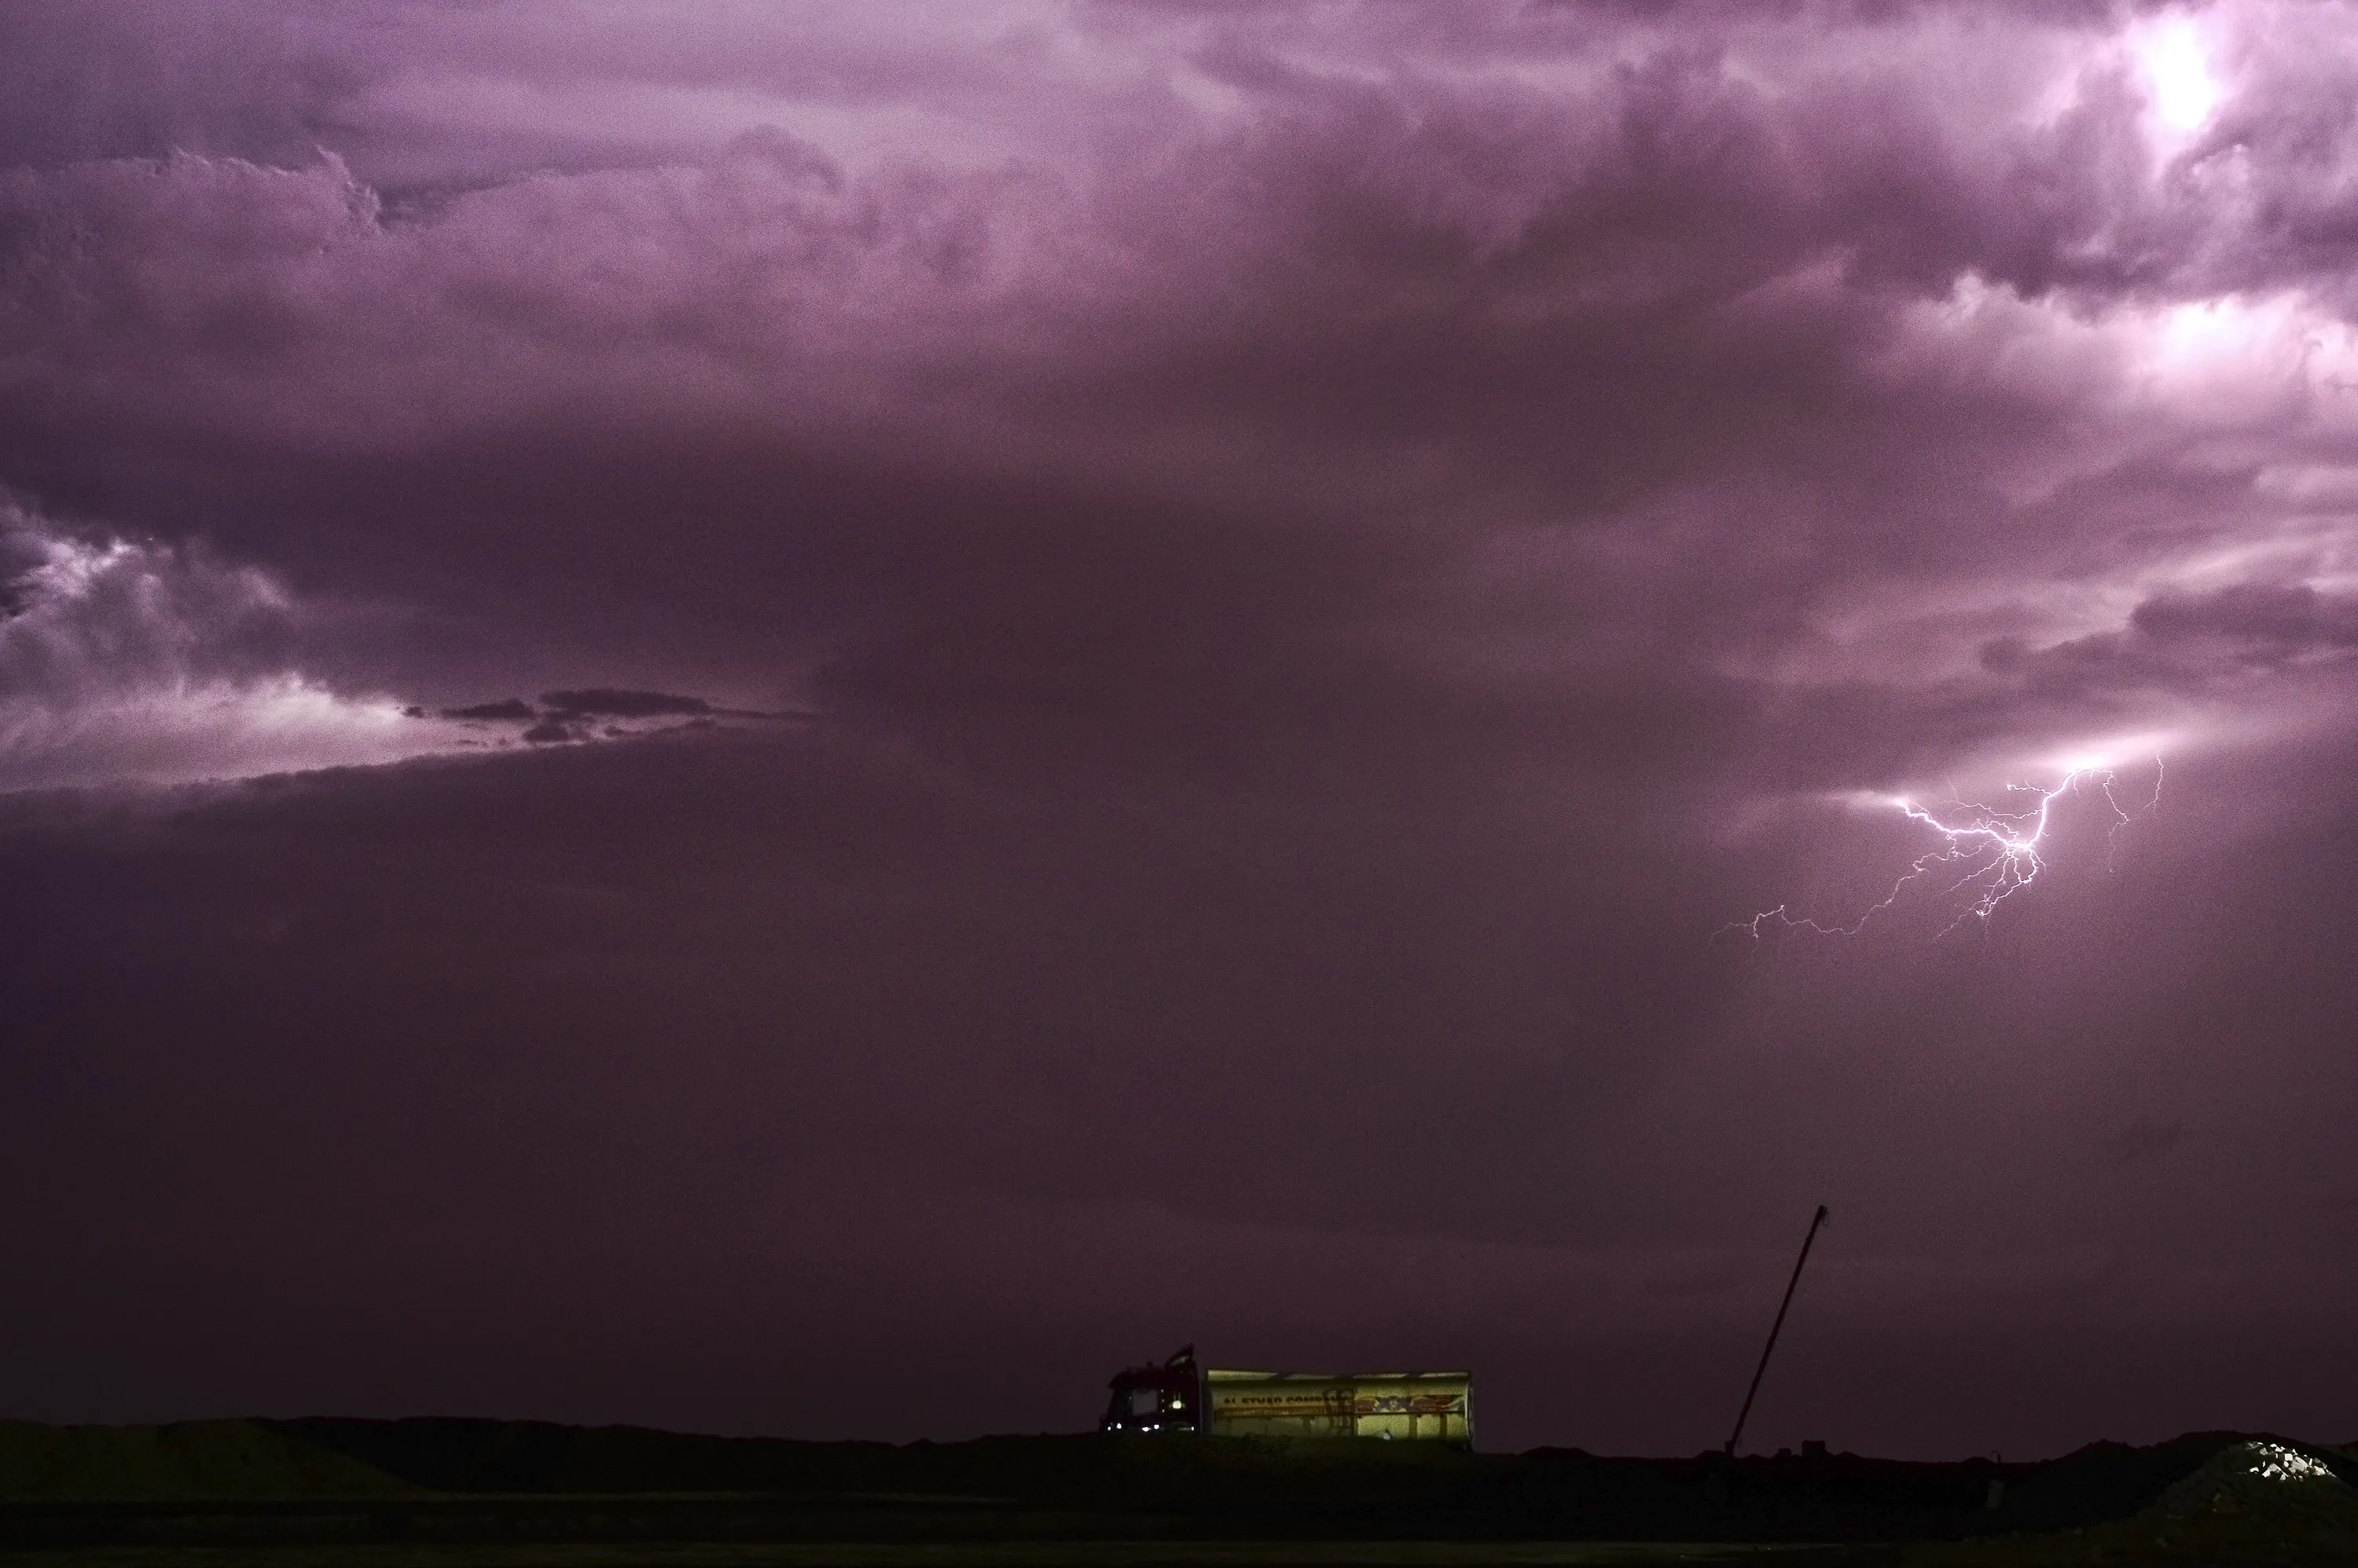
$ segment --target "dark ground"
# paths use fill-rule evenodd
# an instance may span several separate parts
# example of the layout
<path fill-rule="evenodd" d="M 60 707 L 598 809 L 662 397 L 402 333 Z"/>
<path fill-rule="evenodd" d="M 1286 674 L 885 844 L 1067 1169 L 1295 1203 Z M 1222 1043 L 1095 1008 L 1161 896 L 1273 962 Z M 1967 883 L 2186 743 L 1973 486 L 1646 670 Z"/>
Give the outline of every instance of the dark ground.
<path fill-rule="evenodd" d="M 0 1562 L 143 1567 L 319 1563 L 339 1568 L 814 1564 L 1581 1563 L 1743 1559 L 1952 1568 L 2073 1563 L 2358 1563 L 2358 1465 L 2350 1452 L 2293 1446 L 2339 1476 L 2292 1487 L 2252 1479 L 2238 1434 L 2199 1433 L 2145 1449 L 2100 1443 L 2048 1463 L 1908 1464 L 1848 1454 L 1647 1460 L 1547 1449 L 1510 1456 L 1367 1443 L 1045 1436 L 904 1445 L 709 1438 L 629 1428 L 580 1429 L 533 1422 L 210 1422 L 149 1428 L 65 1428 L 0 1422 Z"/>

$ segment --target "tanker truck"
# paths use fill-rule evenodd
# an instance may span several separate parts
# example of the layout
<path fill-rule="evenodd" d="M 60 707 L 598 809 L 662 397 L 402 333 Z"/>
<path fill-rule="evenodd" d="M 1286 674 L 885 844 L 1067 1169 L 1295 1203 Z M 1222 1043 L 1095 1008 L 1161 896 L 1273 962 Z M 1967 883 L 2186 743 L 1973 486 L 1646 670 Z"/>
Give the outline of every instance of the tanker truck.
<path fill-rule="evenodd" d="M 1471 1371 L 1409 1371 L 1342 1374 L 1238 1369 L 1198 1366 L 1191 1345 L 1163 1361 L 1125 1368 L 1109 1381 L 1111 1397 L 1099 1428 L 1105 1433 L 1197 1433 L 1217 1436 L 1352 1437 L 1428 1442 L 1471 1446 Z"/>

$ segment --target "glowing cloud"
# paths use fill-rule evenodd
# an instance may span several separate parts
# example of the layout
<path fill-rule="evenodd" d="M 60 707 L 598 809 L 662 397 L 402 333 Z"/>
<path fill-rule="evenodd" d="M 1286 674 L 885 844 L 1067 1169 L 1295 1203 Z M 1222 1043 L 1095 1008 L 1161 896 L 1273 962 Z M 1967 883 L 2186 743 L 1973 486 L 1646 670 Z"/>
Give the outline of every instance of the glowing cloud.
<path fill-rule="evenodd" d="M 16 506 L 0 511 L 0 790 L 135 782 L 173 783 L 392 761 L 469 743 L 464 726 L 412 717 L 390 697 L 341 694 L 292 666 L 306 610 L 270 575 L 176 546 L 114 538 L 101 545 L 79 539 Z"/>
<path fill-rule="evenodd" d="M 0 790 L 182 784 L 392 762 L 432 753 L 621 740 L 727 719 L 773 721 L 808 716 L 715 707 L 699 697 L 628 688 L 590 686 L 545 693 L 538 707 L 514 698 L 433 712 L 380 691 L 341 689 L 305 669 L 305 651 L 334 633 L 335 612 L 302 600 L 267 571 L 222 562 L 200 547 L 114 538 L 94 544 L 0 499 Z"/>
<path fill-rule="evenodd" d="M 2171 130 L 2184 135 L 2197 130 L 2208 120 L 2221 97 L 2221 89 L 2211 74 L 2209 61 L 2192 23 L 2177 17 L 2152 30 L 2136 50 L 2147 80 L 2150 103 L 2157 118 Z"/>
<path fill-rule="evenodd" d="M 246 681 L 214 680 L 125 690 L 69 708 L 12 703 L 0 708 L 0 790 L 135 784 L 175 784 L 394 762 L 466 744 L 460 726 L 413 717 L 390 699 L 350 698 L 299 675 L 289 673 Z"/>

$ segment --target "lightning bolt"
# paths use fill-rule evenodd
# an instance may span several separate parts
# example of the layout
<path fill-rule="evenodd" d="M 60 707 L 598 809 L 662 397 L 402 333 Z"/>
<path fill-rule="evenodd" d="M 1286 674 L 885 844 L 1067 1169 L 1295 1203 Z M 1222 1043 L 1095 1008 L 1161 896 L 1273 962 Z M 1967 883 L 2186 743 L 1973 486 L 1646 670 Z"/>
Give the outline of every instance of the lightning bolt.
<path fill-rule="evenodd" d="M 2119 832 L 2136 818 L 2115 794 L 2119 775 L 2111 766 L 2090 764 L 2070 768 L 2051 788 L 2018 783 L 2006 785 L 2009 801 L 2030 797 L 2014 810 L 1952 798 L 1953 810 L 1931 808 L 1909 796 L 1889 796 L 1888 804 L 1937 836 L 1939 843 L 1912 861 L 1884 897 L 1845 925 L 1791 916 L 1782 904 L 1722 928 L 1720 935 L 1740 930 L 1758 940 L 1766 927 L 1805 931 L 1829 935 L 1856 935 L 1877 915 L 1892 908 L 1913 883 L 1954 873 L 1942 897 L 1966 894 L 1964 907 L 1940 935 L 1944 936 L 1972 919 L 1986 925 L 2001 903 L 2032 883 L 2048 864 L 2041 851 L 2058 799 L 2093 784 L 2115 816 L 2107 833 L 2107 870 L 2114 869 Z M 2162 759 L 2156 757 L 2152 793 L 2142 812 L 2158 809 L 2163 779 Z"/>

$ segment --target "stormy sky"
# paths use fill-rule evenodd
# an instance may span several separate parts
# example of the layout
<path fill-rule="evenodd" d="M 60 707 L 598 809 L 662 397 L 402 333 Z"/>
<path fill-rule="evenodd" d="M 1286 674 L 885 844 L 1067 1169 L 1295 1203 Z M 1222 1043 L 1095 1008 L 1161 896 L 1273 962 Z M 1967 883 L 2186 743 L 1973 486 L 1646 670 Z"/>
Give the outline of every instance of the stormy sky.
<path fill-rule="evenodd" d="M 1812 1205 L 1833 1207 L 1746 1444 L 2010 1458 L 2223 1426 L 2349 1441 L 2358 1274 L 2358 18 L 2330 4 L 1450 3 L 50 0 L 0 10 L 0 1412 L 47 1420 L 464 1412 L 895 1440 L 1090 1426 L 1113 1369 L 1193 1341 L 1216 1364 L 1474 1368 L 1483 1445 L 1693 1454 L 1724 1439 Z"/>

